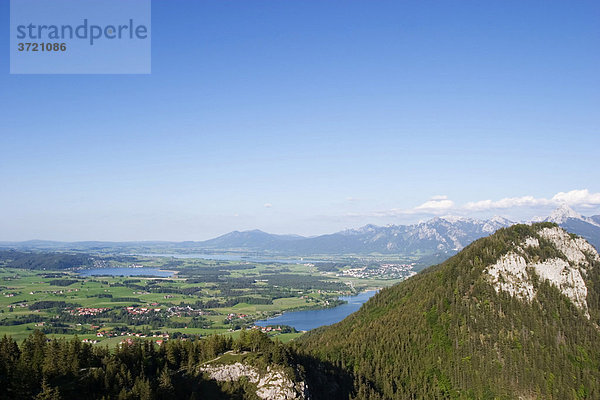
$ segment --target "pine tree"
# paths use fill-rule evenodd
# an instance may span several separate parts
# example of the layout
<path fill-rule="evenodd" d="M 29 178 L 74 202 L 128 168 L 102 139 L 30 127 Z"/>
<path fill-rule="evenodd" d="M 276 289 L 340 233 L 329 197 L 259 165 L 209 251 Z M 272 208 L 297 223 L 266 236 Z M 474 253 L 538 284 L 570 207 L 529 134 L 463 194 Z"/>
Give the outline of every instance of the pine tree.
<path fill-rule="evenodd" d="M 174 388 L 172 383 L 170 374 L 168 369 L 165 366 L 159 375 L 158 388 L 159 399 L 170 399 L 174 398 Z"/>
<path fill-rule="evenodd" d="M 45 378 L 42 382 L 41 392 L 36 395 L 35 398 L 37 400 L 59 400 L 61 399 L 60 394 L 58 388 L 54 388 L 52 387 L 48 384 L 46 379 Z"/>

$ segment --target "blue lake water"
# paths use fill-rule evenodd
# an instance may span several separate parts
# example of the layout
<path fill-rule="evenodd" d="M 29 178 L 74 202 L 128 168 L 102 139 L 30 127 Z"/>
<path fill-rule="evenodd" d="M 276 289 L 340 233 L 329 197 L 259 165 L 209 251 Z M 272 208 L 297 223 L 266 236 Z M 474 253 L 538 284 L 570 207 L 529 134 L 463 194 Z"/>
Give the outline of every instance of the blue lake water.
<path fill-rule="evenodd" d="M 291 326 L 300 331 L 314 329 L 321 326 L 333 324 L 338 322 L 354 312 L 358 311 L 363 304 L 377 292 L 375 291 L 366 291 L 354 296 L 348 296 L 338 297 L 348 302 L 333 308 L 326 309 L 286 312 L 279 316 L 255 322 L 257 326 L 279 325 L 286 325 Z"/>
<path fill-rule="evenodd" d="M 79 271 L 79 274 L 83 276 L 98 276 L 102 275 L 121 276 L 145 276 L 166 277 L 170 277 L 174 274 L 170 271 L 166 271 L 153 268 L 139 268 L 123 267 L 121 268 L 106 268 L 88 269 Z"/>

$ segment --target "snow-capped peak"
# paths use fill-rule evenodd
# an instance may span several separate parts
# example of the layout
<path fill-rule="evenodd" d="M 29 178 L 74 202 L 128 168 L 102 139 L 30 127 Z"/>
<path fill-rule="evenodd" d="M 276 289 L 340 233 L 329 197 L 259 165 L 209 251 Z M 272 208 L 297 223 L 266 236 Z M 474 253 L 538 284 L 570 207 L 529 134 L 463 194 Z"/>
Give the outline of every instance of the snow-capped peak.
<path fill-rule="evenodd" d="M 472 222 L 474 221 L 470 218 L 458 216 L 450 215 L 445 215 L 447 216 L 443 216 L 439 219 L 442 219 L 446 221 L 451 223 L 462 222 Z"/>
<path fill-rule="evenodd" d="M 514 223 L 506 218 L 499 216 L 494 216 L 487 221 L 487 222 L 499 224 L 504 225 L 511 225 Z"/>
<path fill-rule="evenodd" d="M 553 222 L 559 224 L 566 222 L 570 218 L 582 220 L 585 220 L 584 217 L 572 209 L 572 208 L 565 204 L 562 204 L 559 208 L 555 209 L 547 219 L 548 222 Z"/>
<path fill-rule="evenodd" d="M 503 217 L 495 216 L 485 221 L 484 220 L 484 224 L 482 228 L 483 232 L 490 233 L 494 232 L 500 228 L 510 226 L 515 223 Z"/>

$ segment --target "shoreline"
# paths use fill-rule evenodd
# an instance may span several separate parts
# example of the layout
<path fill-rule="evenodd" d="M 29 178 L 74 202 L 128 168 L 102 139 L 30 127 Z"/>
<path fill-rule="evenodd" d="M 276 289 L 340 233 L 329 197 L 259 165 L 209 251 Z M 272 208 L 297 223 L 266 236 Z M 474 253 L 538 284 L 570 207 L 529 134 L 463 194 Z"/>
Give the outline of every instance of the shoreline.
<path fill-rule="evenodd" d="M 292 327 L 298 331 L 303 331 L 287 323 L 278 323 L 276 322 L 272 324 L 267 322 L 273 319 L 278 318 L 286 314 L 301 312 L 314 311 L 323 311 L 332 310 L 345 305 L 352 304 L 346 300 L 345 303 L 332 307 L 319 308 L 299 309 L 294 309 L 283 311 L 274 315 L 270 317 L 261 319 L 253 322 L 255 326 L 263 326 L 263 325 L 257 325 L 258 322 L 262 323 L 266 326 L 277 325 L 287 325 Z M 361 303 L 358 309 L 372 297 L 377 294 L 378 290 L 365 290 L 353 296 L 339 296 L 338 299 L 341 297 L 356 297 L 362 294 L 370 292 L 376 292 L 364 301 Z M 349 315 L 357 311 L 355 311 L 343 317 L 345 318 Z M 338 321 L 332 322 L 333 323 L 340 322 Z"/>

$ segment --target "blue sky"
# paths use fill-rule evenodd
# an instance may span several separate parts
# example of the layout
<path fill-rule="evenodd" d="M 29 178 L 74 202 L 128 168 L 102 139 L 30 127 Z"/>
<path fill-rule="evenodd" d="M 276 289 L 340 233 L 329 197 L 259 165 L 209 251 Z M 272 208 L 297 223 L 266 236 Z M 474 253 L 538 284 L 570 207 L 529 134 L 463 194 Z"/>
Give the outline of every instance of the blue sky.
<path fill-rule="evenodd" d="M 0 57 L 0 240 L 52 239 L 57 240 L 201 240 L 230 231 L 257 228 L 276 233 L 318 234 L 366 224 L 411 223 L 436 215 L 455 214 L 482 217 L 498 214 L 517 219 L 546 214 L 563 201 L 585 214 L 600 213 L 598 153 L 600 146 L 600 3 L 593 1 L 260 1 L 204 1 L 162 0 L 152 2 L 152 75 L 10 75 L 8 57 Z M 3 35 L 0 40 L 0 54 L 8 55 L 8 1 L 0 2 Z"/>

